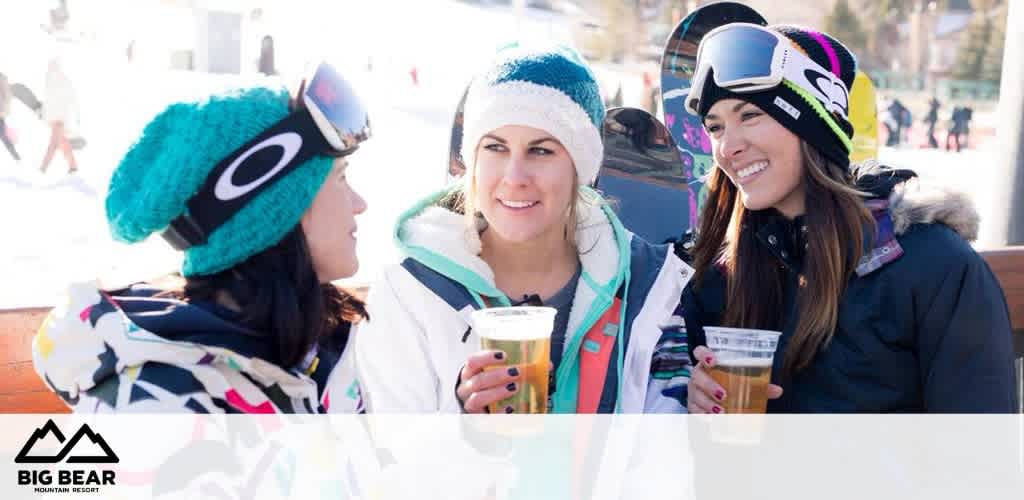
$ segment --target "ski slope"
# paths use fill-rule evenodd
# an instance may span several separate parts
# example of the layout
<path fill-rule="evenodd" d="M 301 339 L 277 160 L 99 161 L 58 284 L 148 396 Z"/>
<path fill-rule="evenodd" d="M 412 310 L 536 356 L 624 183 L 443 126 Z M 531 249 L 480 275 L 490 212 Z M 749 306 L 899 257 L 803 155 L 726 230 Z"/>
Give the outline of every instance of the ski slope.
<path fill-rule="evenodd" d="M 14 81 L 27 80 L 37 93 L 42 91 L 41 78 L 20 78 L 10 66 L 28 72 L 43 71 L 45 61 L 55 50 L 64 54 L 81 103 L 81 132 L 89 143 L 77 154 L 80 172 L 70 176 L 59 152 L 45 175 L 37 171 L 49 134 L 45 125 L 16 102 L 8 122 L 17 132 L 23 161 L 16 165 L 3 149 L 0 156 L 0 308 L 53 305 L 69 281 L 99 278 L 108 286 L 151 278 L 178 268 L 182 258 L 157 236 L 139 245 L 129 246 L 111 241 L 102 209 L 109 174 L 148 120 L 170 102 L 247 84 L 294 84 L 286 78 L 276 79 L 155 70 L 146 65 L 129 65 L 115 52 L 101 44 L 58 47 L 41 43 L 0 67 Z M 393 222 L 414 200 L 441 188 L 445 177 L 452 112 L 474 67 L 500 43 L 517 35 L 565 39 L 569 32 L 538 17 L 517 18 L 511 10 L 477 8 L 456 2 L 411 2 L 410 11 L 384 34 L 372 31 L 388 17 L 384 11 L 368 11 L 360 18 L 347 18 L 335 41 L 329 31 L 322 36 L 331 43 L 318 43 L 321 52 L 338 46 L 337 59 L 369 106 L 374 136 L 351 158 L 350 181 L 369 203 L 369 210 L 359 217 L 358 253 L 362 267 L 349 283 L 370 283 L 383 266 L 400 258 L 392 243 Z M 883 149 L 882 161 L 917 169 L 927 178 L 981 195 L 992 189 L 993 151 L 973 151 L 956 154 L 934 151 Z M 461 29 L 437 29 L 417 23 L 427 8 L 445 8 Z M 407 72 L 413 64 L 418 68 L 420 85 L 414 86 Z M 597 67 L 598 74 L 616 74 L 617 68 Z M 373 57 L 373 71 L 366 70 L 366 57 Z M 983 215 L 993 207 L 981 206 Z M 974 196 L 982 204 L 987 196 Z"/>

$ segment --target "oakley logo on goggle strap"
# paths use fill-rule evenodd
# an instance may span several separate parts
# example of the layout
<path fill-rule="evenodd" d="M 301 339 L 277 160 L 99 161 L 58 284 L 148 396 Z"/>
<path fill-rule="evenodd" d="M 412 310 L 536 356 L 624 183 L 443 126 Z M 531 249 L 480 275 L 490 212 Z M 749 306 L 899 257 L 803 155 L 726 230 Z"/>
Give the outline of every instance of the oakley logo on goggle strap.
<path fill-rule="evenodd" d="M 821 99 L 830 112 L 840 111 L 844 118 L 848 116 L 848 100 L 847 91 L 845 87 L 842 83 L 831 77 L 813 69 L 803 69 L 803 75 L 807 81 L 819 94 L 819 99 Z"/>
<path fill-rule="evenodd" d="M 217 180 L 214 191 L 216 198 L 222 201 L 228 201 L 241 197 L 257 188 L 272 178 L 292 161 L 300 151 L 303 141 L 301 136 L 294 132 L 285 132 L 266 139 L 248 149 L 236 158 Z M 264 160 L 256 161 L 246 167 L 246 162 L 257 153 L 264 150 L 275 146 L 281 148 L 282 153 L 276 164 L 260 177 L 243 185 L 235 184 L 233 179 L 235 172 L 244 166 L 244 170 L 263 168 L 269 163 Z"/>

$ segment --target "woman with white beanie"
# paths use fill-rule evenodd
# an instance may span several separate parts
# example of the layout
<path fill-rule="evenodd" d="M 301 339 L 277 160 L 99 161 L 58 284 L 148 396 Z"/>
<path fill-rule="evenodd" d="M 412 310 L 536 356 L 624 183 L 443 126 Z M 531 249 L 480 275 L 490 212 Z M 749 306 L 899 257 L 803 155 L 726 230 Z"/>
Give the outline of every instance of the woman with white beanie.
<path fill-rule="evenodd" d="M 520 390 L 525 374 L 515 364 L 483 372 L 483 367 L 505 364 L 506 353 L 481 350 L 479 336 L 470 328 L 470 313 L 480 308 L 528 303 L 557 309 L 551 340 L 552 385 L 548 407 L 553 413 L 682 412 L 689 367 L 685 336 L 680 330 L 679 296 L 692 272 L 667 246 L 655 246 L 628 232 L 591 185 L 597 174 L 603 152 L 600 129 L 605 110 L 593 74 L 576 51 L 566 47 L 530 47 L 514 44 L 501 49 L 493 63 L 473 80 L 466 102 L 462 153 L 467 170 L 464 180 L 418 202 L 399 219 L 394 236 L 406 259 L 386 270 L 367 297 L 371 320 L 355 334 L 358 373 L 370 412 L 478 412 Z"/>

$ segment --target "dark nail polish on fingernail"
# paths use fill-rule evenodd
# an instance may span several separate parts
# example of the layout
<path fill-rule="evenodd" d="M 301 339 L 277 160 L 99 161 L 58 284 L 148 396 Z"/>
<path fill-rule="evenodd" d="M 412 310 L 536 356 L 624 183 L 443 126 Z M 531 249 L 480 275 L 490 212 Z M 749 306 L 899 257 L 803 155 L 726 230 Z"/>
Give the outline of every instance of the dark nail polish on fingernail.
<path fill-rule="evenodd" d="M 510 414 L 514 412 L 514 408 L 512 406 L 509 406 L 505 407 L 504 411 L 506 414 Z"/>
<path fill-rule="evenodd" d="M 721 413 L 722 409 L 720 408 L 722 407 L 716 406 L 712 408 L 713 413 L 717 414 Z"/>
<path fill-rule="evenodd" d="M 716 400 L 722 401 L 724 398 L 724 392 L 720 390 L 719 390 L 714 393 Z"/>
<path fill-rule="evenodd" d="M 711 356 L 707 356 L 709 357 L 704 358 L 704 360 L 706 364 L 710 364 L 713 362 L 713 358 Z"/>
<path fill-rule="evenodd" d="M 495 359 L 500 360 L 504 359 L 504 353 L 502 352 L 495 352 L 494 355 Z"/>
<path fill-rule="evenodd" d="M 510 367 L 507 371 L 508 375 L 512 376 L 514 377 L 519 375 L 519 370 L 515 367 Z"/>
<path fill-rule="evenodd" d="M 506 387 L 506 389 L 510 392 L 514 392 L 516 389 L 516 384 L 514 383 L 509 383 Z"/>

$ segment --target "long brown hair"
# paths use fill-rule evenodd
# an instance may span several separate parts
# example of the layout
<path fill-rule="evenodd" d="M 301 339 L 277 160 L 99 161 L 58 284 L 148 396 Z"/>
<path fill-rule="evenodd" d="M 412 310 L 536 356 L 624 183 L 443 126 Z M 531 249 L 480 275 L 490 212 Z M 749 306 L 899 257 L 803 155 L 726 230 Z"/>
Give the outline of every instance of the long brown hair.
<path fill-rule="evenodd" d="M 796 295 L 796 326 L 785 352 L 782 377 L 787 377 L 805 368 L 820 349 L 829 344 L 836 327 L 841 296 L 862 254 L 865 233 L 873 235 L 874 222 L 846 169 L 832 162 L 801 139 L 801 156 L 804 168 L 802 181 L 805 191 L 806 250 Z M 709 266 L 717 266 L 724 272 L 727 282 L 723 326 L 729 326 L 781 330 L 785 319 L 782 313 L 784 275 L 775 257 L 755 239 L 758 229 L 768 222 L 773 210 L 750 211 L 745 208 L 736 188 L 720 168 L 715 168 L 709 178 L 707 199 L 701 217 L 697 242 L 693 250 L 697 288 Z"/>

